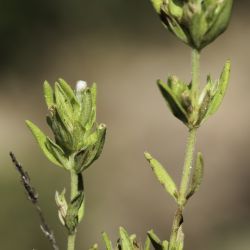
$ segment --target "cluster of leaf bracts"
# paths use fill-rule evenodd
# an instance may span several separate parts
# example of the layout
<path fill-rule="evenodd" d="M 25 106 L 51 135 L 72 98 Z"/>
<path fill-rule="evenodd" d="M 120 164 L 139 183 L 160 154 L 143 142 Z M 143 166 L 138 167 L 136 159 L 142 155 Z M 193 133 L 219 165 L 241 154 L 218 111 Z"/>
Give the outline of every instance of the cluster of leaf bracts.
<path fill-rule="evenodd" d="M 193 96 L 192 85 L 192 81 L 189 85 L 181 81 L 175 76 L 169 76 L 167 83 L 163 83 L 163 81 L 159 80 L 157 82 L 161 92 L 174 116 L 180 120 L 190 129 L 199 127 L 207 118 L 216 112 L 220 105 L 224 96 L 229 82 L 230 68 L 230 63 L 231 62 L 227 61 L 222 72 L 219 80 L 213 81 L 209 75 L 206 84 L 202 92 L 198 95 Z"/>
<path fill-rule="evenodd" d="M 83 194 L 83 183 L 81 173 L 89 167 L 100 155 L 102 151 L 105 139 L 106 127 L 104 124 L 97 125 L 96 120 L 96 85 L 94 84 L 89 88 L 84 81 L 79 81 L 74 92 L 64 80 L 60 79 L 54 84 L 54 91 L 48 82 L 44 82 L 44 96 L 50 114 L 47 118 L 47 122 L 53 132 L 54 140 L 45 135 L 39 128 L 30 121 L 26 121 L 44 154 L 51 162 L 71 172 L 77 179 L 77 192 L 72 199 L 69 205 L 68 205 L 64 196 L 65 190 L 60 194 L 56 192 L 56 202 L 59 208 L 59 217 L 62 223 L 66 226 L 70 233 L 73 233 L 77 225 L 83 216 Z"/>
<path fill-rule="evenodd" d="M 200 50 L 217 38 L 220 34 L 224 32 L 228 25 L 231 13 L 232 5 L 234 0 L 151 0 L 164 25 L 175 35 L 181 40 L 193 48 Z"/>
<path fill-rule="evenodd" d="M 36 138 L 43 152 L 48 159 L 55 164 L 68 170 L 73 170 L 77 173 L 81 172 L 91 165 L 100 155 L 104 144 L 106 128 L 104 124 L 97 125 L 96 120 L 96 87 L 95 83 L 91 88 L 78 89 L 75 93 L 67 83 L 64 80 L 60 79 L 55 84 L 54 92 L 48 82 L 44 82 L 44 95 L 50 114 L 47 118 L 47 122 L 54 134 L 55 142 L 41 132 L 39 128 L 29 121 L 27 121 L 27 124 Z"/>
<path fill-rule="evenodd" d="M 105 249 L 108 250 L 150 250 L 152 245 L 155 250 L 169 250 L 169 245 L 168 241 L 161 241 L 157 235 L 153 232 L 153 230 L 148 231 L 146 240 L 144 244 L 139 243 L 136 238 L 136 234 L 129 235 L 127 231 L 124 228 L 120 227 L 119 232 L 119 239 L 118 239 L 115 247 L 113 247 L 111 240 L 110 240 L 108 235 L 104 231 L 103 235 L 103 239 L 105 243 Z M 96 243 L 94 246 L 89 249 L 90 250 L 98 250 L 98 246 Z M 176 248 L 174 249 L 170 249 L 173 250 L 179 250 L 183 248 Z"/>

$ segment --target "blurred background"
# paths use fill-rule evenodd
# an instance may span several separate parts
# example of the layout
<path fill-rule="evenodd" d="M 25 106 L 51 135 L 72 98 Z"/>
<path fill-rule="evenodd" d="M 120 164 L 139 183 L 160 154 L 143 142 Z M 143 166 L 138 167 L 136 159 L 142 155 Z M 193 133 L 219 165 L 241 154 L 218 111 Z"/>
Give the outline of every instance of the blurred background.
<path fill-rule="evenodd" d="M 50 134 L 45 121 L 46 109 L 42 94 L 42 84 L 45 79 L 52 83 L 61 76 L 73 86 L 80 78 L 90 84 L 95 80 L 98 84 L 98 121 L 108 124 L 107 141 L 101 158 L 84 174 L 86 191 L 86 216 L 79 230 L 77 238 L 77 249 L 86 249 L 96 242 L 104 249 L 100 233 L 105 230 L 109 233 L 114 242 L 118 236 L 118 228 L 121 224 L 131 233 L 136 233 L 140 241 L 145 239 L 146 231 L 152 228 L 162 239 L 168 239 L 176 204 L 158 183 L 143 156 L 145 150 L 151 152 L 168 170 L 179 183 L 181 174 L 187 133 L 185 126 L 172 116 L 158 90 L 155 83 L 158 78 L 165 79 L 170 74 L 175 74 L 185 81 L 189 81 L 191 77 L 190 50 L 165 30 L 151 6 L 150 1 L 144 0 L 69 1 L 63 0 L 39 0 L 35 1 L 4 0 L 0 2 L 0 114 L 1 118 L 0 129 L 0 194 L 1 198 L 0 215 L 1 226 L 0 231 L 1 250 L 51 249 L 40 230 L 37 215 L 27 198 L 8 155 L 12 150 L 30 175 L 34 185 L 39 193 L 41 205 L 49 224 L 54 230 L 60 249 L 65 249 L 66 233 L 57 218 L 57 211 L 54 199 L 55 190 L 69 189 L 69 177 L 67 173 L 49 163 L 43 155 L 25 125 L 24 120 L 29 119 L 40 126 L 43 130 Z M 246 250 L 250 248 L 250 120 L 249 111 L 250 105 L 249 60 L 250 56 L 249 1 L 235 1 L 232 19 L 229 30 L 202 52 L 202 79 L 205 83 L 206 73 L 211 73 L 214 78 L 218 78 L 224 63 L 229 57 L 232 61 L 232 75 L 229 89 L 223 104 L 216 115 L 208 120 L 199 131 L 197 149 L 203 152 L 205 160 L 205 177 L 201 188 L 188 205 L 185 211 L 185 250 Z"/>

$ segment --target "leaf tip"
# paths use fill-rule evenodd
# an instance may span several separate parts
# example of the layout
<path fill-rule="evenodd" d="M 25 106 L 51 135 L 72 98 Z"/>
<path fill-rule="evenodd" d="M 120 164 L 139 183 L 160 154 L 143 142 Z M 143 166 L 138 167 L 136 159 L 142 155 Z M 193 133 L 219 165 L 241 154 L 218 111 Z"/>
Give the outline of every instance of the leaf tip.
<path fill-rule="evenodd" d="M 46 79 L 43 84 L 43 85 L 47 86 L 50 85 L 48 81 Z"/>
<path fill-rule="evenodd" d="M 159 78 L 156 82 L 158 86 L 158 87 L 162 87 L 164 84 L 165 83 L 161 80 Z"/>
<path fill-rule="evenodd" d="M 228 59 L 225 63 L 223 72 L 226 72 L 228 75 L 231 71 L 231 61 Z"/>
<path fill-rule="evenodd" d="M 97 88 L 97 84 L 98 83 L 94 82 L 93 81 L 92 88 Z"/>
<path fill-rule="evenodd" d="M 147 161 L 151 161 L 152 160 L 152 156 L 147 152 L 144 152 L 144 155 Z"/>
<path fill-rule="evenodd" d="M 227 59 L 225 65 L 229 67 L 231 67 L 231 60 L 229 59 Z"/>
<path fill-rule="evenodd" d="M 29 120 L 25 120 L 25 123 L 28 127 L 29 128 L 31 129 L 34 124 Z"/>

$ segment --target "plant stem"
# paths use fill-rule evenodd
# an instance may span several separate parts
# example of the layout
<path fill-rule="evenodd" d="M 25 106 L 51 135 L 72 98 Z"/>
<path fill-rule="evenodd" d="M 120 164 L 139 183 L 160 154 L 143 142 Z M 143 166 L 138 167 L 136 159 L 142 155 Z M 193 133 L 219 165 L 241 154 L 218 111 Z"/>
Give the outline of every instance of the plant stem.
<path fill-rule="evenodd" d="M 82 174 L 80 173 L 78 174 L 74 171 L 69 172 L 71 173 L 71 201 L 78 195 L 79 191 L 83 191 L 83 181 Z M 67 250 L 75 250 L 75 246 L 76 230 L 75 231 L 75 232 L 68 235 L 68 245 Z M 83 209 L 84 209 L 84 207 L 80 208 Z M 84 202 L 83 205 L 81 206 L 84 206 Z"/>
<path fill-rule="evenodd" d="M 75 243 L 76 233 L 68 236 L 68 245 L 67 250 L 74 250 L 75 248 Z"/>
<path fill-rule="evenodd" d="M 189 130 L 189 133 L 187 141 L 185 157 L 183 170 L 181 183 L 179 193 L 178 207 L 173 221 L 172 230 L 170 240 L 170 250 L 175 247 L 177 238 L 178 236 L 178 231 L 183 221 L 183 212 L 186 201 L 186 195 L 188 188 L 189 181 L 192 170 L 192 164 L 196 138 L 196 128 L 194 128 Z"/>
<path fill-rule="evenodd" d="M 193 104 L 195 104 L 197 100 L 197 96 L 199 88 L 200 70 L 200 53 L 197 49 L 193 49 L 192 52 L 192 98 Z"/>
<path fill-rule="evenodd" d="M 185 156 L 183 172 L 181 182 L 179 193 L 179 205 L 183 208 L 186 201 L 186 195 L 192 168 L 192 163 L 195 146 L 197 128 L 190 128 L 188 137 L 187 141 L 186 152 Z M 197 102 L 199 90 L 200 74 L 200 53 L 198 50 L 194 49 L 192 51 L 192 94 L 194 106 L 195 107 Z"/>
<path fill-rule="evenodd" d="M 76 171 L 72 171 L 70 172 L 71 176 L 71 200 L 73 200 L 78 193 L 78 186 L 79 178 L 77 173 L 74 172 Z"/>
<path fill-rule="evenodd" d="M 192 169 L 192 164 L 194 151 L 195 147 L 196 137 L 196 133 L 197 129 L 195 128 L 189 130 L 189 133 L 187 141 L 186 151 L 184 165 L 183 170 L 181 183 L 179 193 L 179 205 L 183 207 L 186 201 L 186 195 L 188 187 L 190 177 Z"/>
<path fill-rule="evenodd" d="M 171 235 L 170 240 L 170 250 L 175 249 L 176 247 L 178 236 L 178 232 L 183 222 L 183 212 L 186 202 L 186 195 L 188 190 L 190 178 L 192 170 L 192 163 L 194 154 L 197 128 L 192 128 L 192 126 L 189 130 L 188 138 L 187 140 L 185 157 L 183 170 L 181 182 L 179 192 L 178 207 L 174 218 Z M 199 90 L 200 72 L 200 53 L 197 49 L 193 49 L 192 54 L 192 101 L 194 106 L 196 106 L 198 97 Z"/>

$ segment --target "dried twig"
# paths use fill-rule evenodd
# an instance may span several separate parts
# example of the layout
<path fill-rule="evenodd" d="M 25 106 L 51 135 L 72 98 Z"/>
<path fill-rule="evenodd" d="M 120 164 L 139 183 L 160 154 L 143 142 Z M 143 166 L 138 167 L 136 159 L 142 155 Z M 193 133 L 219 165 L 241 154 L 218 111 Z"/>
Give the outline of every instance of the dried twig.
<path fill-rule="evenodd" d="M 27 193 L 28 198 L 32 203 L 34 205 L 40 219 L 41 224 L 40 225 L 41 229 L 43 233 L 49 240 L 54 250 L 59 250 L 59 247 L 58 247 L 53 233 L 46 222 L 45 218 L 42 211 L 38 201 L 38 194 L 35 189 L 31 185 L 30 179 L 28 174 L 23 168 L 19 162 L 16 159 L 15 155 L 11 152 L 10 151 L 10 156 L 14 165 L 19 173 L 21 177 L 21 181 Z"/>

